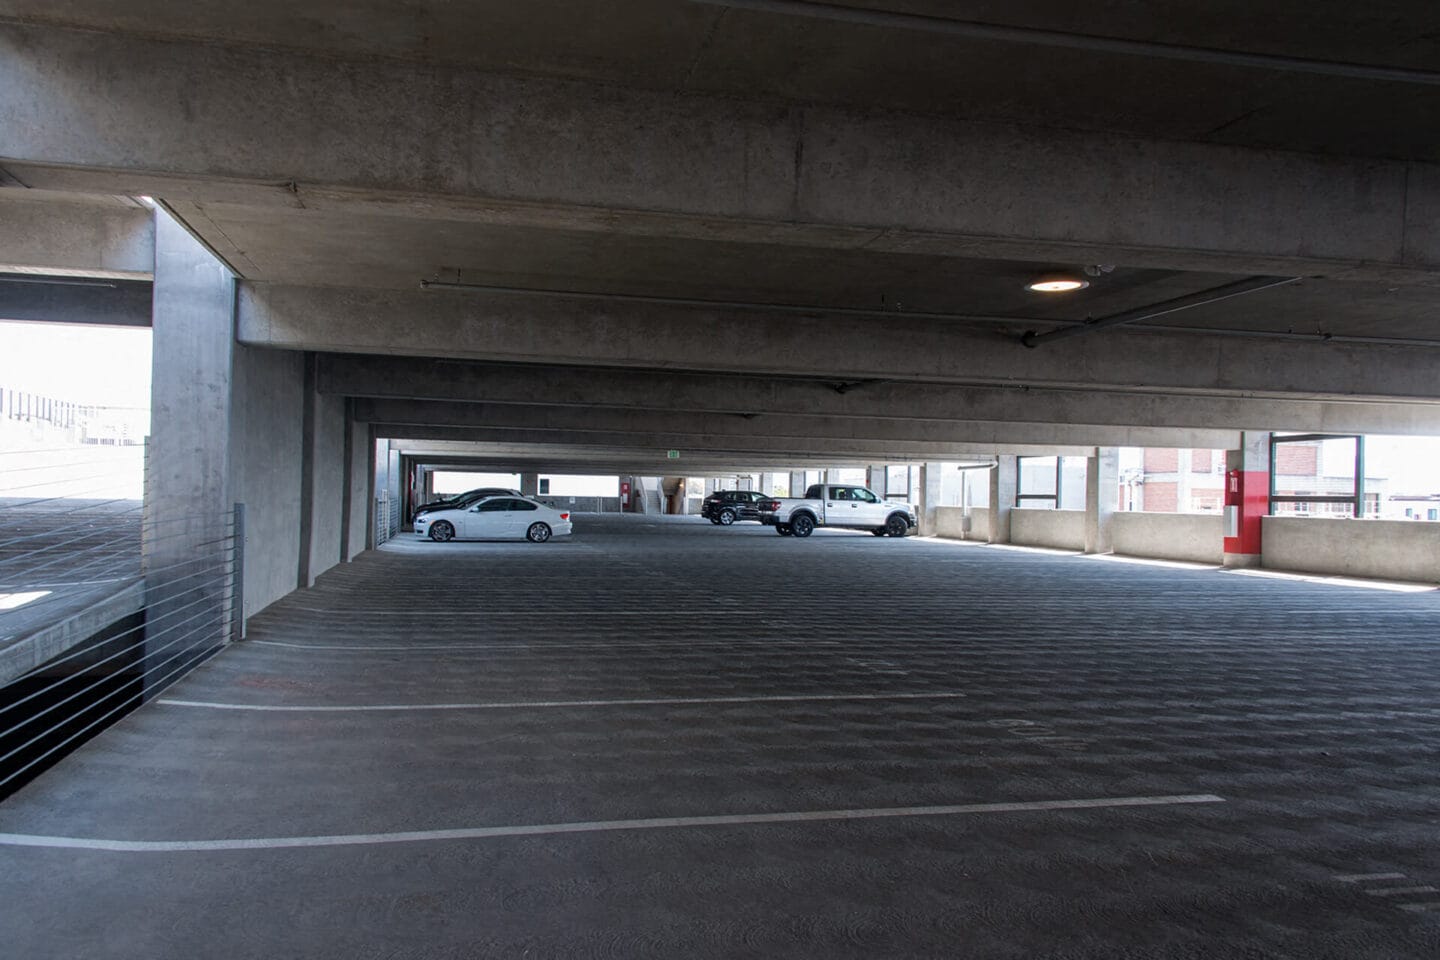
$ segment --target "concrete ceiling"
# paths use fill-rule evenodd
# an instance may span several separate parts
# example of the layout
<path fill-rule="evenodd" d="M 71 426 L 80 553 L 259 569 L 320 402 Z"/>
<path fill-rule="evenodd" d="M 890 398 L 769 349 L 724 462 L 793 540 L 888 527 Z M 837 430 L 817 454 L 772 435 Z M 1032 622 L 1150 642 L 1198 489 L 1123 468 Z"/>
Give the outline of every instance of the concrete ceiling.
<path fill-rule="evenodd" d="M 1422 351 L 1440 343 L 1440 116 L 1440 6 L 1418 2 L 1131 2 L 840 0 L 833 8 L 784 0 L 556 0 L 227 2 L 223 0 L 0 0 L 0 58 L 21 64 L 0 80 L 36 84 L 37 97 L 6 100 L 15 135 L 0 134 L 0 184 L 61 210 L 71 193 L 155 195 L 245 280 L 242 303 L 303 303 L 332 289 L 339 307 L 372 328 L 394 307 L 387 337 L 331 337 L 298 326 L 286 341 L 272 316 L 255 344 L 307 349 L 443 356 L 470 309 L 450 300 L 403 299 L 425 280 L 617 298 L 602 318 L 578 312 L 567 330 L 627 328 L 641 342 L 651 313 L 626 309 L 626 297 L 706 301 L 745 309 L 745 342 L 726 343 L 725 311 L 699 309 L 698 348 L 654 351 L 653 368 L 775 374 L 745 361 L 761 330 L 787 330 L 790 308 L 849 311 L 913 344 L 960 344 L 946 330 L 962 326 L 994 341 L 1163 303 L 1253 275 L 1305 277 L 1291 285 L 1142 322 L 1152 339 L 1114 339 L 1124 357 L 1230 358 L 1241 353 L 1203 332 L 1325 342 L 1384 340 Z M 950 365 L 960 383 L 1070 383 L 1148 395 L 1126 423 L 1144 423 L 1168 383 L 1177 397 L 1202 390 L 1180 377 L 1118 374 L 1100 346 L 1075 359 L 1076 376 L 1036 378 L 1033 359 L 978 363 L 958 349 Z M 492 347 L 556 308 L 505 307 L 476 296 L 490 339 L 454 357 L 647 367 L 646 354 L 625 342 L 587 358 L 580 337 L 520 357 Z M 1368 354 L 1327 358 L 1324 411 L 1269 407 L 1273 418 L 1333 422 L 1336 397 L 1382 402 Z M 1230 399 L 1311 392 L 1294 369 L 1270 392 L 1257 365 L 1232 379 L 1219 361 L 1203 392 Z M 1169 418 L 1192 431 L 1266 425 L 1257 409 L 1212 406 Z M 1028 279 L 1104 264 L 1088 290 L 1053 299 L 1025 291 Z M 1394 391 L 1407 403 L 1431 403 L 1433 392 L 1413 386 L 1429 362 L 1412 356 Z M 731 441 L 705 462 L 771 465 L 770 452 Z M 576 462 L 625 463 L 617 445 L 576 445 Z M 865 373 L 863 356 L 791 373 Z M 1386 409 L 1385 420 L 1421 430 L 1433 417 Z M 846 10 L 921 18 L 851 23 Z M 554 467 L 555 443 L 523 455 Z M 1365 389 L 1345 385 L 1348 369 L 1370 370 Z M 24 250 L 10 270 L 49 262 Z M 105 265 L 135 277 L 131 262 Z M 439 416 L 433 434 L 457 429 Z"/>
<path fill-rule="evenodd" d="M 1185 61 L 1164 56 L 1059 47 L 1046 42 L 945 35 L 923 27 L 877 26 L 683 0 L 497 0 L 385 2 L 381 0 L 256 0 L 241 4 L 217 0 L 0 0 L 0 17 L 142 35 L 262 46 L 342 59 L 378 58 L 471 66 L 503 73 L 568 77 L 619 85 L 854 106 L 1168 138 L 1384 157 L 1440 160 L 1440 143 L 1430 134 L 1440 122 L 1440 88 L 1423 84 L 1336 76 L 1257 66 Z M 838 0 L 841 7 L 916 14 L 943 20 L 1064 33 L 1076 40 L 1113 39 L 1276 57 L 1431 71 L 1440 63 L 1440 7 L 1420 0 L 1365 4 L 1327 0 L 1098 2 L 1084 5 L 1062 0 Z"/>

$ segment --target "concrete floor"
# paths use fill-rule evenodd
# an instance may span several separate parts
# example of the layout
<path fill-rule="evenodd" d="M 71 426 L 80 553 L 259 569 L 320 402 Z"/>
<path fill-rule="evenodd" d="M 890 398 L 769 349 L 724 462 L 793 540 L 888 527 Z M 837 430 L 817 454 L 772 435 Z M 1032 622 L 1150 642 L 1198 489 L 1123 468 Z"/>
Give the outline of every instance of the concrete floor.
<path fill-rule="evenodd" d="M 390 543 L 253 619 L 249 637 L 0 805 L 0 942 L 13 957 L 440 958 L 503 957 L 1436 958 L 1440 942 L 1440 593 L 1403 594 L 965 545 L 823 531 L 802 542 L 747 523 L 723 530 L 690 518 L 580 517 L 574 538 L 545 545 Z"/>

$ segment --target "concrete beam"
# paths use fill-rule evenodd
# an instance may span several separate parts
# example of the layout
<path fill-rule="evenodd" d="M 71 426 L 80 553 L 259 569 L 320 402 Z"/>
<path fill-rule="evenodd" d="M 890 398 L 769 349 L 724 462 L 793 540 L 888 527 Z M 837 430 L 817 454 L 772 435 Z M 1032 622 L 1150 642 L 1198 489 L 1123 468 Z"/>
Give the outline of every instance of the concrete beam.
<path fill-rule="evenodd" d="M 131 280 L 152 280 L 154 273 L 155 242 L 154 215 L 149 209 L 127 197 L 85 197 L 11 187 L 0 188 L 0 273 L 29 273 Z M 0 139 L 0 151 L 5 151 L 10 128 L 7 124 L 5 137 Z M 0 106 L 0 116 L 6 116 L 4 108 Z"/>
<path fill-rule="evenodd" d="M 558 295 L 524 296 L 468 291 L 397 291 L 240 284 L 238 336 L 245 343 L 293 349 L 551 364 L 731 371 L 761 376 L 825 377 L 841 383 L 871 379 L 1249 397 L 1356 400 L 1397 399 L 1440 400 L 1440 379 L 1434 376 L 1437 353 L 1411 346 L 1305 343 L 1115 329 L 1033 350 L 1020 345 L 1018 331 L 898 317 L 883 324 L 868 318 L 768 314 L 762 310 L 732 310 L 641 303 L 605 304 Z M 695 331 L 723 327 L 739 342 L 758 346 L 736 354 L 714 351 Z"/>
<path fill-rule="evenodd" d="M 1089 448 L 1071 445 L 955 443 L 929 443 L 909 441 L 848 440 L 809 441 L 760 437 L 729 445 L 716 438 L 690 434 L 644 434 L 570 430 L 542 430 L 479 426 L 455 427 L 400 425 L 374 425 L 371 432 L 380 437 L 404 437 L 408 443 L 484 443 L 524 452 L 537 448 L 595 454 L 622 461 L 656 462 L 672 473 L 678 464 L 700 459 L 731 464 L 774 464 L 793 467 L 799 464 L 841 466 L 864 462 L 864 456 L 893 463 L 980 458 L 992 456 L 998 451 L 1019 456 L 1083 456 Z M 672 449 L 682 454 L 679 461 L 669 460 L 666 453 Z"/>
<path fill-rule="evenodd" d="M 150 326 L 152 321 L 152 288 L 149 282 L 132 280 L 64 278 L 58 282 L 48 281 L 40 277 L 12 279 L 0 275 L 0 319 L 133 326 Z"/>
<path fill-rule="evenodd" d="M 1440 168 L 1424 164 L 1331 157 L 902 114 L 755 101 L 689 92 L 617 88 L 591 82 L 493 75 L 458 66 L 377 60 L 346 61 L 281 51 L 67 30 L 11 22 L 0 25 L 0 115 L 8 119 L 0 162 L 16 179 L 34 186 L 311 208 L 364 205 L 375 212 L 582 229 L 1017 259 L 1111 262 L 1236 273 L 1291 273 L 1391 277 L 1440 271 Z"/>
<path fill-rule="evenodd" d="M 694 446 L 699 439 L 708 445 L 723 443 L 738 450 L 758 441 L 817 444 L 866 440 L 884 443 L 981 444 L 992 450 L 998 444 L 1096 446 L 1189 446 L 1227 450 L 1238 438 L 1238 431 L 1136 427 L 1112 425 L 969 421 L 882 420 L 839 417 L 802 417 L 765 413 L 750 416 L 712 415 L 670 411 L 479 404 L 426 401 L 357 399 L 354 405 L 355 417 L 380 427 L 479 426 L 541 432 L 555 430 L 673 438 L 668 446 Z"/>
<path fill-rule="evenodd" d="M 359 397 L 678 411 L 717 414 L 758 413 L 864 419 L 1101 424 L 1152 427 L 1230 429 L 1263 422 L 1277 431 L 1440 435 L 1440 404 L 1357 402 L 1067 390 L 1017 386 L 985 387 L 901 381 L 867 382 L 844 387 L 845 381 L 690 373 L 681 371 L 599 369 L 352 355 L 321 355 L 319 382 L 322 393 Z"/>

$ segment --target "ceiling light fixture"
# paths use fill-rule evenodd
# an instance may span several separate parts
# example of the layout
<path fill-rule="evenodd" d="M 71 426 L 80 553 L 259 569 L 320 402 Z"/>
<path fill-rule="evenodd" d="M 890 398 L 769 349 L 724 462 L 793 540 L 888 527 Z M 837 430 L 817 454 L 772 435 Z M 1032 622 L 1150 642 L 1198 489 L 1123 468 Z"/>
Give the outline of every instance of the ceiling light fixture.
<path fill-rule="evenodd" d="M 1088 281 L 1065 275 L 1051 275 L 1041 277 L 1027 284 L 1026 289 L 1036 292 L 1047 293 L 1056 293 L 1069 292 L 1085 288 L 1090 285 Z"/>

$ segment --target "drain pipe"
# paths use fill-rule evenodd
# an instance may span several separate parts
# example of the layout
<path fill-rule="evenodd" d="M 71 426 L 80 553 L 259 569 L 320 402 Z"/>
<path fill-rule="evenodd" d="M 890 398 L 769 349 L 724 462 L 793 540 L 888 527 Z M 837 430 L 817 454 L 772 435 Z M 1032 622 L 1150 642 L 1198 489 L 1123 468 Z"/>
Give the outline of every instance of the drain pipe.
<path fill-rule="evenodd" d="M 1143 307 L 1118 313 L 1040 334 L 1032 330 L 1025 333 L 1021 338 L 1022 345 L 1032 349 L 1043 343 L 1062 340 L 1084 335 L 1098 330 L 1142 321 L 1298 282 L 1302 277 L 1279 278 L 1275 277 L 1255 276 L 1239 281 Z"/>

